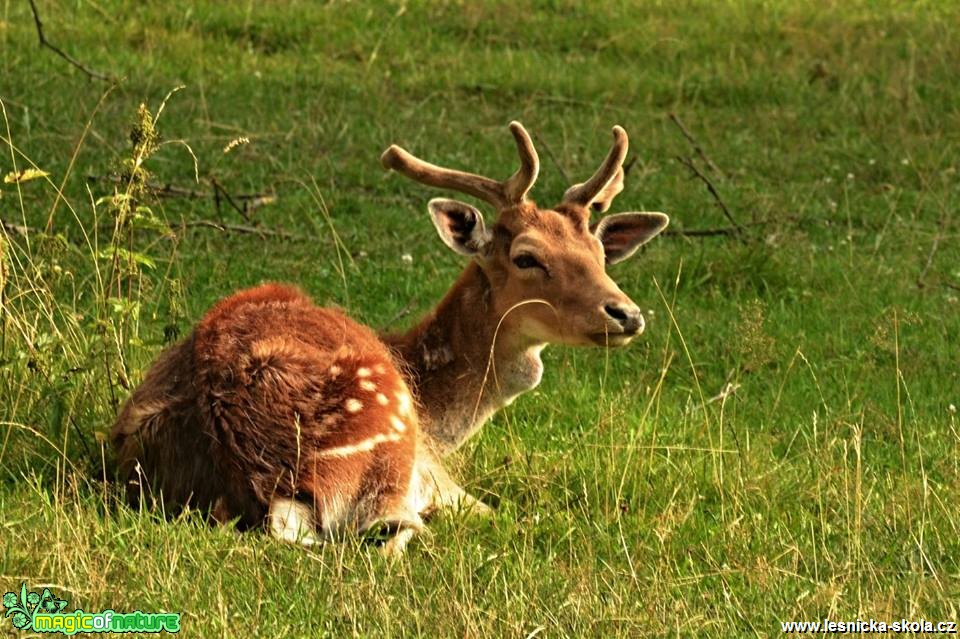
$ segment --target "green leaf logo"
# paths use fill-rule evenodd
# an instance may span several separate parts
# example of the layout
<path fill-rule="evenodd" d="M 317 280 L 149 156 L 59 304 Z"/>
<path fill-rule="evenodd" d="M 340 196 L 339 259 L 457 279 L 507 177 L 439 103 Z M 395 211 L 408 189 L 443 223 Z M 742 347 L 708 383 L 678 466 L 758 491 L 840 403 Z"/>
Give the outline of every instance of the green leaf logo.
<path fill-rule="evenodd" d="M 25 583 L 22 583 L 19 594 L 12 592 L 4 593 L 2 601 L 6 610 L 4 617 L 10 618 L 14 627 L 20 630 L 27 630 L 32 628 L 35 616 L 40 613 L 51 614 L 61 614 L 67 605 L 67 601 L 60 599 L 46 587 L 40 594 L 31 591 L 27 591 Z"/>
<path fill-rule="evenodd" d="M 30 624 L 30 619 L 25 613 L 21 612 L 15 612 L 13 616 L 12 622 L 15 627 L 22 630 L 27 628 Z"/>

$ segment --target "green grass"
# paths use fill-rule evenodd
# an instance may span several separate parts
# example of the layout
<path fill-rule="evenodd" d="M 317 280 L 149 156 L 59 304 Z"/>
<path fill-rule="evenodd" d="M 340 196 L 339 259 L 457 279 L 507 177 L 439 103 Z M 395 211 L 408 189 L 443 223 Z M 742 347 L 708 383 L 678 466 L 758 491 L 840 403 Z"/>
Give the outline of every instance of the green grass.
<path fill-rule="evenodd" d="M 960 93 L 956 80 L 960 4 L 953 2 L 755 3 L 751 2 L 603 3 L 394 3 L 40 2 L 49 38 L 89 65 L 123 79 L 110 93 L 37 45 L 28 4 L 0 3 L 0 175 L 36 163 L 51 179 L 0 185 L 0 218 L 31 231 L 4 230 L 0 362 L 0 591 L 48 584 L 74 608 L 183 611 L 183 636 L 499 636 L 778 635 L 780 620 L 957 619 L 960 586 L 960 433 L 953 405 L 960 405 L 960 225 Z M 496 416 L 453 463 L 470 489 L 501 505 L 492 523 L 443 517 L 393 566 L 366 547 L 349 543 L 308 551 L 249 534 L 128 510 L 101 479 L 111 463 L 102 442 L 123 399 L 167 340 L 189 328 L 218 297 L 265 280 L 286 280 L 378 327 L 407 325 L 440 297 L 463 264 L 437 241 L 424 207 L 434 192 L 382 171 L 378 154 L 394 141 L 435 162 L 504 177 L 517 165 L 506 123 L 518 118 L 534 132 L 545 164 L 533 197 L 552 205 L 567 187 L 558 165 L 578 182 L 593 170 L 607 149 L 611 124 L 625 125 L 637 160 L 614 210 L 665 210 L 678 230 L 727 225 L 711 196 L 674 158 L 694 154 L 666 113 L 677 113 L 725 175 L 709 173 L 734 216 L 751 225 L 749 239 L 664 237 L 613 272 L 621 287 L 650 314 L 644 339 L 622 351 L 547 349 L 545 383 Z M 180 222 L 221 219 L 210 200 L 141 199 L 156 218 L 174 224 L 173 235 L 158 233 L 147 220 L 115 230 L 116 215 L 130 215 L 110 183 L 85 178 L 113 173 L 132 156 L 128 134 L 141 101 L 155 114 L 165 95 L 180 84 L 157 122 L 164 140 L 184 140 L 196 157 L 202 184 L 193 186 L 194 161 L 184 144 L 163 145 L 145 162 L 155 181 L 203 190 L 213 176 L 231 193 L 272 191 L 278 201 L 255 211 L 254 223 L 292 233 L 296 239 L 222 233 Z M 224 155 L 223 148 L 240 135 L 251 141 Z M 118 246 L 150 261 L 131 264 Z M 245 223 L 225 206 L 222 222 Z"/>

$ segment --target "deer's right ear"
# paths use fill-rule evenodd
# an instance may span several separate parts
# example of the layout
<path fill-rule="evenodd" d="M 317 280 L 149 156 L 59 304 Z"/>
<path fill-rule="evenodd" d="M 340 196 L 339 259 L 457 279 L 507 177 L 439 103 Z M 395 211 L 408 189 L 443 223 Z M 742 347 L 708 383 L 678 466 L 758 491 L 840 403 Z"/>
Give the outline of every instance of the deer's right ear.
<path fill-rule="evenodd" d="M 429 200 L 428 207 L 433 222 L 441 238 L 445 244 L 458 253 L 469 256 L 476 256 L 490 240 L 490 234 L 485 228 L 483 217 L 479 210 L 468 204 L 454 200 L 439 198 Z"/>

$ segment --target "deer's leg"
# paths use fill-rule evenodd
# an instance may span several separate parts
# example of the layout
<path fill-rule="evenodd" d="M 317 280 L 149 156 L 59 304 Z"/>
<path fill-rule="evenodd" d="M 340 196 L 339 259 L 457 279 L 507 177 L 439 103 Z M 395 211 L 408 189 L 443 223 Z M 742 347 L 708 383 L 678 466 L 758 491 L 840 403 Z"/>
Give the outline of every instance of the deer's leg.
<path fill-rule="evenodd" d="M 316 525 L 313 508 L 308 504 L 294 499 L 279 497 L 275 497 L 271 502 L 268 517 L 269 528 L 272 535 L 280 540 L 307 546 L 313 546 L 321 541 L 316 534 Z"/>
<path fill-rule="evenodd" d="M 434 455 L 425 451 L 418 457 L 415 479 L 420 484 L 422 508 L 419 512 L 427 512 L 439 509 L 450 509 L 476 516 L 490 516 L 493 512 L 492 508 L 480 500 L 471 495 L 454 480 Z"/>
<path fill-rule="evenodd" d="M 369 539 L 383 540 L 379 550 L 384 556 L 395 558 L 403 554 L 409 541 L 417 534 L 423 531 L 423 522 L 418 513 L 406 510 L 383 513 L 381 517 L 364 531 Z"/>
<path fill-rule="evenodd" d="M 359 525 L 360 534 L 372 541 L 381 542 L 380 552 L 387 557 L 397 557 L 403 554 L 406 546 L 413 536 L 423 530 L 423 521 L 416 507 L 415 496 L 410 484 L 412 469 L 412 462 L 408 468 L 407 480 L 403 482 L 390 482 L 384 485 L 361 505 L 359 509 L 363 515 Z"/>
<path fill-rule="evenodd" d="M 359 481 L 349 458 L 333 458 L 321 460 L 315 460 L 306 466 L 296 482 L 296 488 L 303 500 L 276 495 L 271 498 L 267 521 L 269 532 L 279 539 L 304 545 L 309 547 L 321 542 L 336 540 L 355 530 Z"/>

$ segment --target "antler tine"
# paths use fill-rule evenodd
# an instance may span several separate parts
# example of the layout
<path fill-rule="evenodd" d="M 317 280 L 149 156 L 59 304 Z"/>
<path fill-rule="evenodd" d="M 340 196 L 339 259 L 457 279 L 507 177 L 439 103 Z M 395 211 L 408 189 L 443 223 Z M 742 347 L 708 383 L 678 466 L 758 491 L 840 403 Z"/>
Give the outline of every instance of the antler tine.
<path fill-rule="evenodd" d="M 622 179 L 623 171 L 622 166 L 628 150 L 628 137 L 625 130 L 618 125 L 613 127 L 614 143 L 606 158 L 594 175 L 585 183 L 575 185 L 566 191 L 563 199 L 564 203 L 571 203 L 589 207 L 602 194 L 606 196 L 604 201 L 601 205 L 605 210 L 614 196 L 622 190 Z"/>
<path fill-rule="evenodd" d="M 540 167 L 539 158 L 530 136 L 522 124 L 517 121 L 512 121 L 509 126 L 511 132 L 515 139 L 521 162 L 521 166 L 515 174 L 504 183 L 504 194 L 509 202 L 518 203 L 523 201 L 537 179 Z"/>
<path fill-rule="evenodd" d="M 395 170 L 416 181 L 432 186 L 451 189 L 472 195 L 488 202 L 499 208 L 507 203 L 503 184 L 494 180 L 474 174 L 441 167 L 421 160 L 397 145 L 392 145 L 381 155 L 381 163 L 385 168 Z"/>
<path fill-rule="evenodd" d="M 515 139 L 521 162 L 521 166 L 516 173 L 503 183 L 483 176 L 437 166 L 419 159 L 397 145 L 392 145 L 381 155 L 381 163 L 385 168 L 395 170 L 418 182 L 441 188 L 447 188 L 460 191 L 482 199 L 500 208 L 523 202 L 528 192 L 535 182 L 539 173 L 539 158 L 529 134 L 519 122 L 514 121 L 510 123 L 510 130 Z"/>

